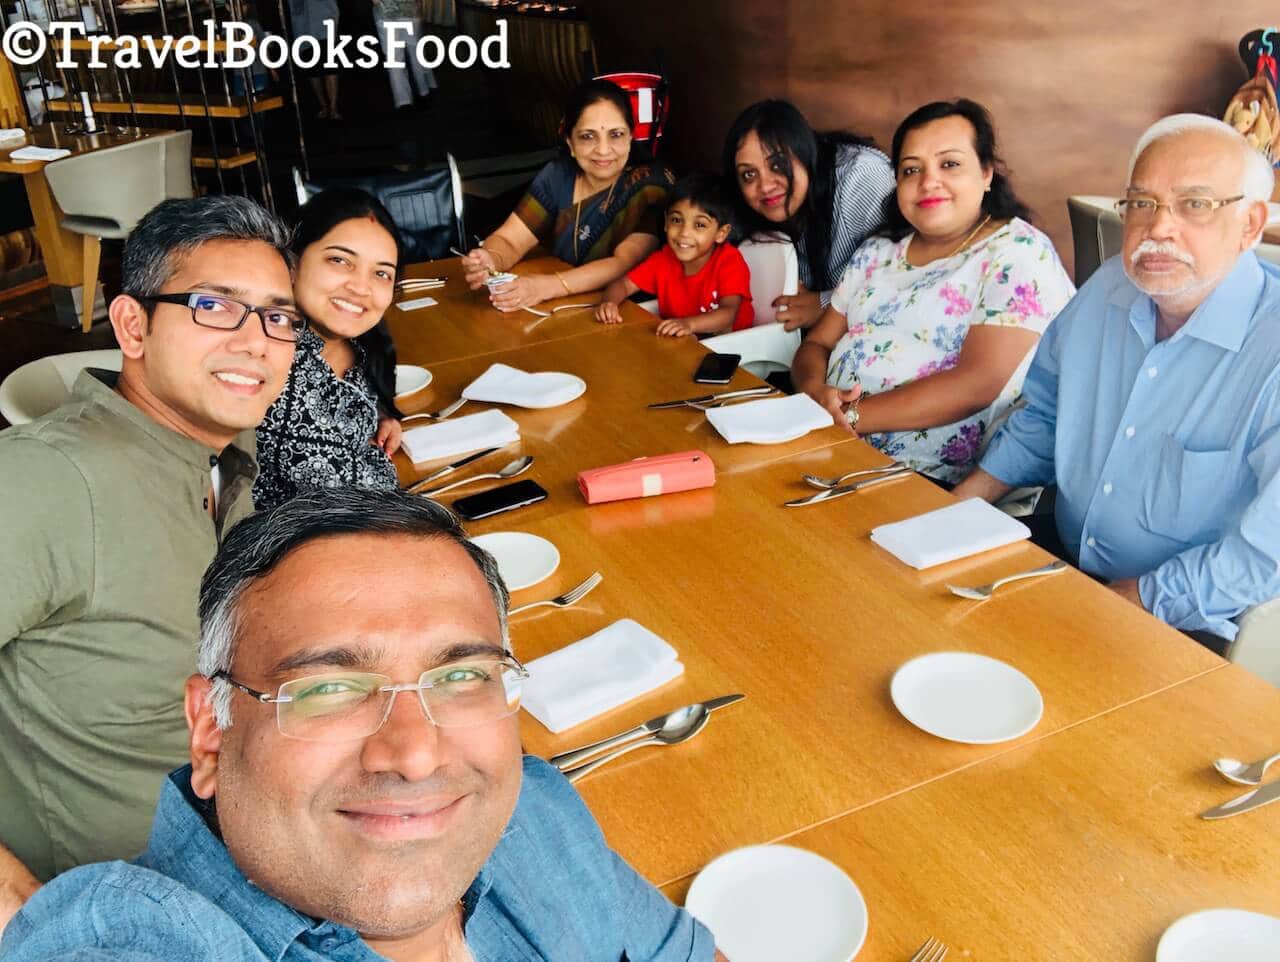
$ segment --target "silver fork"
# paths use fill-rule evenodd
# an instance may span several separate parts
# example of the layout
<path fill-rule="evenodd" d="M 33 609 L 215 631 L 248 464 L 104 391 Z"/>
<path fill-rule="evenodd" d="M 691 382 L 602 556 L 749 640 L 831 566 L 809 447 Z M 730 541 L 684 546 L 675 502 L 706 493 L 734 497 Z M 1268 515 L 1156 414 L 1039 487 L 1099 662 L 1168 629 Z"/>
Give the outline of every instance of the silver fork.
<path fill-rule="evenodd" d="M 603 577 L 601 573 L 595 572 L 577 586 L 554 598 L 529 603 L 510 610 L 508 614 L 509 617 L 531 609 L 543 606 L 562 608 L 573 606 L 582 599 L 601 583 Z"/>
<path fill-rule="evenodd" d="M 909 962 L 942 962 L 948 951 L 948 946 L 930 936 Z"/>
<path fill-rule="evenodd" d="M 991 597 L 994 591 L 1003 585 L 1018 580 L 1055 574 L 1067 568 L 1067 562 L 1057 560 L 1046 566 L 1010 575 L 988 584 L 974 587 L 963 587 L 947 584 L 946 586 L 951 593 L 960 597 L 972 600 L 985 600 Z"/>
<path fill-rule="evenodd" d="M 869 469 L 852 471 L 834 478 L 823 478 L 810 474 L 803 474 L 802 479 L 811 486 L 822 489 L 829 489 L 837 487 L 849 480 L 858 477 L 889 473 L 896 471 L 907 466 L 903 462 L 895 460 L 890 465 Z"/>
<path fill-rule="evenodd" d="M 448 418 L 465 404 L 468 399 L 464 398 L 460 398 L 439 411 L 427 413 L 421 413 L 408 415 L 402 418 L 402 421 L 407 421 L 415 419 L 426 419 L 434 421 L 440 421 Z"/>

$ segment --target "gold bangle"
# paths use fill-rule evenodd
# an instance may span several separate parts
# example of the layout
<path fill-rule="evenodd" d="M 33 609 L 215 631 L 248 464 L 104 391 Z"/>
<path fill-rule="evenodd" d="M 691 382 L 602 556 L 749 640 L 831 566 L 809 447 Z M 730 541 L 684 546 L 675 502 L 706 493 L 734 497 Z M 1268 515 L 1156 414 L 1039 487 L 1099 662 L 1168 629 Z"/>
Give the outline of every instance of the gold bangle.
<path fill-rule="evenodd" d="M 571 296 L 573 292 L 570 289 L 567 283 L 560 272 L 555 272 L 555 276 L 564 289 L 566 294 Z"/>

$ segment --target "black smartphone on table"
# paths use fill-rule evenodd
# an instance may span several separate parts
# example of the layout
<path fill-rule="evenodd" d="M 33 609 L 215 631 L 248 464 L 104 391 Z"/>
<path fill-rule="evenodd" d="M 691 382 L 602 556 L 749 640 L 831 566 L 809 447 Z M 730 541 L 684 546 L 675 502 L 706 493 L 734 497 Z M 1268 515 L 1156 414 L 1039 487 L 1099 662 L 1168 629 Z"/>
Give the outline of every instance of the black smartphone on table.
<path fill-rule="evenodd" d="M 692 379 L 697 383 L 720 384 L 727 384 L 732 378 L 741 360 L 741 355 L 736 354 L 708 353 L 700 363 Z"/>
<path fill-rule="evenodd" d="M 539 502 L 547 498 L 547 492 L 533 480 L 522 480 L 513 483 L 497 487 L 481 493 L 464 497 L 453 502 L 452 509 L 465 520 L 477 520 Z"/>

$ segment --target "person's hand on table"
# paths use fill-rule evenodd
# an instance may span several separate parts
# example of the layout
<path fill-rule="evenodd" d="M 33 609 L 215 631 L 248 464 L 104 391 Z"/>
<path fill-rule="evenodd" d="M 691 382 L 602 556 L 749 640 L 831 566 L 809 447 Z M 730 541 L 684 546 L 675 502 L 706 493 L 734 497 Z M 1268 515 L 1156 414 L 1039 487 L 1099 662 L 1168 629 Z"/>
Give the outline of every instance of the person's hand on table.
<path fill-rule="evenodd" d="M 657 336 L 674 337 L 681 337 L 690 335 L 694 332 L 692 326 L 687 320 L 676 318 L 661 321 L 657 326 L 656 331 Z"/>
<path fill-rule="evenodd" d="M 403 430 L 400 421 L 394 418 L 384 416 L 379 419 L 378 429 L 374 443 L 390 458 L 401 446 Z"/>
<path fill-rule="evenodd" d="M 475 248 L 460 259 L 464 270 L 464 278 L 470 289 L 477 290 L 483 287 L 490 276 L 490 271 L 496 271 L 496 263 L 491 253 L 481 248 Z"/>
<path fill-rule="evenodd" d="M 825 384 L 814 390 L 809 392 L 810 397 L 826 410 L 831 413 L 835 421 L 836 426 L 854 437 L 858 437 L 856 430 L 849 422 L 846 414 L 848 410 L 861 395 L 861 386 L 856 386 L 851 389 L 842 389 Z"/>
<path fill-rule="evenodd" d="M 519 276 L 512 281 L 490 289 L 490 298 L 492 305 L 500 311 L 511 312 L 535 305 L 564 293 L 554 275 Z"/>
<path fill-rule="evenodd" d="M 796 295 L 781 295 L 773 300 L 772 304 L 784 326 L 784 330 L 789 332 L 798 328 L 807 330 L 817 322 L 823 311 L 819 294 L 802 288 Z"/>
<path fill-rule="evenodd" d="M 623 320 L 619 305 L 611 301 L 603 301 L 596 307 L 594 316 L 597 322 L 607 324 L 620 324 Z"/>

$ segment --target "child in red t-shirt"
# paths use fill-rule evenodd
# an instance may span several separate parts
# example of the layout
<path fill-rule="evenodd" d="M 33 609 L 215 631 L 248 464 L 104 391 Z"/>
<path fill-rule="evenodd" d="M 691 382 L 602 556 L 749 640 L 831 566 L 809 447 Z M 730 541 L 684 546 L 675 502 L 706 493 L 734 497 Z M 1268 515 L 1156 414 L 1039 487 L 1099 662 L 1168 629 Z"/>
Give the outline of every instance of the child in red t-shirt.
<path fill-rule="evenodd" d="M 606 288 L 595 315 L 601 323 L 621 323 L 618 303 L 640 290 L 657 296 L 661 321 L 657 327 L 657 335 L 677 337 L 693 334 L 711 334 L 750 327 L 754 319 L 747 264 L 735 246 L 726 242 L 730 229 L 731 207 L 725 202 L 719 179 L 709 174 L 694 174 L 681 179 L 674 188 L 665 218 L 667 244 Z"/>

